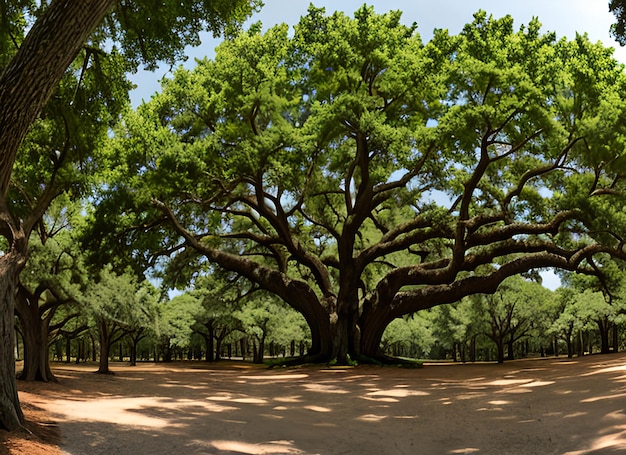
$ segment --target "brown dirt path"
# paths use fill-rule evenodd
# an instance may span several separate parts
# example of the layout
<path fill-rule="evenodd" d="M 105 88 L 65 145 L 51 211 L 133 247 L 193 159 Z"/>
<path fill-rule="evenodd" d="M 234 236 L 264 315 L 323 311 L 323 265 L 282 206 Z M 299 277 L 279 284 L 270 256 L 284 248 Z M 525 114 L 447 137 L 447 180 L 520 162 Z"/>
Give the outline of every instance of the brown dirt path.
<path fill-rule="evenodd" d="M 626 453 L 626 353 L 573 359 L 552 359 L 510 362 L 503 365 L 430 365 L 414 370 L 376 367 L 336 368 L 305 367 L 294 369 L 267 370 L 248 365 L 224 363 L 214 367 L 203 364 L 146 364 L 135 367 L 113 364 L 114 376 L 95 375 L 93 366 L 55 365 L 60 384 L 20 383 L 22 402 L 44 410 L 58 423 L 62 435 L 61 448 L 66 455 L 215 454 L 475 454 L 563 454 L 570 455 Z"/>

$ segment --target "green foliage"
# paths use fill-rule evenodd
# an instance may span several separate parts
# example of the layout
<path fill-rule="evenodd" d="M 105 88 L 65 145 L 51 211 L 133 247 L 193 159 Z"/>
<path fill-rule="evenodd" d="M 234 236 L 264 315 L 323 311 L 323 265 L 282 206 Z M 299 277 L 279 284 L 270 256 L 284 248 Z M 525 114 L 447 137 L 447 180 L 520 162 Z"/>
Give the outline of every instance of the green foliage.
<path fill-rule="evenodd" d="M 237 0 L 233 1 L 223 0 L 182 0 L 165 4 L 153 2 L 149 0 L 124 0 L 119 3 L 93 38 L 95 42 L 104 43 L 111 39 L 119 46 L 127 60 L 136 68 L 139 64 L 143 64 L 149 69 L 155 69 L 157 61 L 163 61 L 169 66 L 186 59 L 184 48 L 188 46 L 196 46 L 200 44 L 200 31 L 209 30 L 218 35 L 227 28 L 231 34 L 251 12 L 261 6 L 261 2 L 254 0 Z"/>
<path fill-rule="evenodd" d="M 570 41 L 542 31 L 537 19 L 515 30 L 511 16 L 495 19 L 480 10 L 457 37 L 440 29 L 429 43 L 423 43 L 414 26 L 401 25 L 399 11 L 380 15 L 364 5 L 352 17 L 311 7 L 291 37 L 283 24 L 262 33 L 257 25 L 232 36 L 217 48 L 215 60 L 200 60 L 194 70 L 179 68 L 156 97 L 122 119 L 106 152 L 111 169 L 93 214 L 95 250 L 108 254 L 125 244 L 131 245 L 129 262 L 156 263 L 159 256 L 174 258 L 162 268 L 170 284 L 183 285 L 216 266 L 243 276 L 261 288 L 274 293 L 306 317 L 314 338 L 345 316 L 351 326 L 345 339 L 356 339 L 359 327 L 376 327 L 374 339 L 382 337 L 385 324 L 404 315 L 476 294 L 495 292 L 507 277 L 550 266 L 597 275 L 594 259 L 602 256 L 623 257 L 624 203 L 626 75 L 609 50 L 581 35 Z M 483 322 L 495 338 L 547 330 L 530 323 L 539 310 L 522 299 L 545 300 L 532 283 L 509 281 L 491 298 L 473 300 L 491 317 Z M 459 333 L 478 333 L 480 323 L 466 332 L 470 319 L 462 303 L 450 311 L 446 339 L 458 341 Z M 269 305 L 248 310 L 260 321 L 268 317 Z M 374 340 L 366 355 L 379 348 Z M 296 282 L 303 293 L 292 292 Z M 508 320 L 495 320 L 503 312 Z"/>
<path fill-rule="evenodd" d="M 195 321 L 193 316 L 201 310 L 201 301 L 189 294 L 183 294 L 174 297 L 170 300 L 160 303 L 158 307 L 158 317 L 156 329 L 156 336 L 166 338 L 172 346 L 185 347 L 189 345 L 191 336 L 193 332 L 192 327 Z"/>

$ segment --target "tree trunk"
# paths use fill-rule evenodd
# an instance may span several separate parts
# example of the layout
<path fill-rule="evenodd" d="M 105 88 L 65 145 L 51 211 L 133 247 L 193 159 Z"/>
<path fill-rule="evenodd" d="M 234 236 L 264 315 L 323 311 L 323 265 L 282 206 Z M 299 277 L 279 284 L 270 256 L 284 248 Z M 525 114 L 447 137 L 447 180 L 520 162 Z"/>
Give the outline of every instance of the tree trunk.
<path fill-rule="evenodd" d="M 130 346 L 130 366 L 136 366 L 137 360 L 137 346 L 139 341 L 140 340 L 132 336 Z"/>
<path fill-rule="evenodd" d="M 88 37 L 116 2 L 116 0 L 54 0 L 32 27 L 17 53 L 6 67 L 0 78 L 0 197 L 6 196 L 12 169 L 18 148 L 29 129 L 56 88 L 58 83 Z"/>
<path fill-rule="evenodd" d="M 29 322 L 23 323 L 24 337 L 24 368 L 20 374 L 17 379 L 29 381 L 57 382 L 57 381 L 51 370 L 49 360 L 48 337 L 48 325 L 38 317 Z"/>
<path fill-rule="evenodd" d="M 2 222 L 8 226 L 0 228 L 12 249 L 0 259 L 0 412 L 0 427 L 9 430 L 20 428 L 23 418 L 17 394 L 13 345 L 13 325 L 16 286 L 19 273 L 24 266 L 27 249 L 24 232 L 20 225 L 17 231 L 8 213 L 5 200 L 17 151 L 24 137 L 55 89 L 58 83 L 93 29 L 99 24 L 117 0 L 54 0 L 30 30 L 19 50 L 0 75 L 0 198 Z M 23 246 L 16 251 L 16 243 L 21 240 Z"/>
<path fill-rule="evenodd" d="M 604 319 L 598 319 L 597 324 L 599 329 L 599 333 L 601 342 L 601 353 L 606 354 L 610 352 L 609 337 L 609 331 L 610 323 L 605 317 Z"/>
<path fill-rule="evenodd" d="M 49 346 L 48 342 L 49 328 L 49 318 L 42 319 L 40 312 L 38 299 L 21 288 L 18 292 L 15 310 L 20 320 L 23 332 L 24 354 L 24 367 L 17 379 L 30 381 L 57 382 L 50 368 L 49 359 Z"/>
<path fill-rule="evenodd" d="M 507 342 L 507 360 L 514 360 L 514 341 L 512 335 L 511 337 Z"/>
<path fill-rule="evenodd" d="M 497 339 L 496 343 L 497 351 L 497 363 L 501 364 L 504 363 L 504 341 L 501 339 Z"/>
<path fill-rule="evenodd" d="M 99 335 L 100 353 L 98 374 L 110 374 L 109 365 L 109 355 L 111 346 L 109 332 L 108 328 L 105 322 L 99 320 Z"/>
<path fill-rule="evenodd" d="M 25 255 L 21 254 L 14 245 L 11 252 L 0 257 L 0 306 L 1 310 L 0 318 L 0 428 L 11 431 L 21 428 L 24 421 L 24 417 L 20 405 L 17 390 L 15 371 L 14 333 L 14 311 L 18 276 L 25 263 Z M 14 235 L 15 241 L 24 240 L 18 235 Z M 25 247 L 20 249 L 25 251 Z"/>
<path fill-rule="evenodd" d="M 476 353 L 476 345 L 477 335 L 473 335 L 470 340 L 470 362 L 476 362 L 477 358 Z"/>

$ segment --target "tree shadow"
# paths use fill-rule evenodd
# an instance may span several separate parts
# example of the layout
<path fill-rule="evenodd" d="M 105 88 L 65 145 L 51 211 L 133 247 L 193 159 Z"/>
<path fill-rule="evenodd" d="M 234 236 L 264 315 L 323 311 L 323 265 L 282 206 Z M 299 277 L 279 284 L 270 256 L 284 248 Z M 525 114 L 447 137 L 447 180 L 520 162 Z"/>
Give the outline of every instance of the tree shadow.
<path fill-rule="evenodd" d="M 62 380 L 60 385 L 47 384 L 28 396 L 34 404 L 53 412 L 64 435 L 63 449 L 72 455 L 122 453 L 179 454 L 327 454 L 352 453 L 401 454 L 406 453 L 557 454 L 580 455 L 626 451 L 626 354 L 579 359 L 575 362 L 555 360 L 511 362 L 504 365 L 430 366 L 416 370 L 377 367 L 335 368 L 304 367 L 295 369 L 267 370 L 224 365 L 189 368 L 184 364 L 138 369 L 118 366 L 115 376 L 106 377 L 91 375 L 86 371 L 65 369 L 55 372 Z"/>

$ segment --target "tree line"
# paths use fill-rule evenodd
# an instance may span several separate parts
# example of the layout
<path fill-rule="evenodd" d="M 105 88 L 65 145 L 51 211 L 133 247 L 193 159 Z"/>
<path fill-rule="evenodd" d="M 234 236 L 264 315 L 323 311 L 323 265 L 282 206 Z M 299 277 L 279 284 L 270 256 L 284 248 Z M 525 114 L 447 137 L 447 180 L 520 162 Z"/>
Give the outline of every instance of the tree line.
<path fill-rule="evenodd" d="M 23 420 L 14 380 L 14 312 L 20 318 L 26 357 L 47 348 L 47 335 L 80 330 L 81 301 L 88 301 L 102 350 L 121 334 L 127 304 L 140 321 L 158 316 L 140 308 L 156 297 L 145 279 L 159 280 L 164 289 L 202 290 L 202 280 L 221 273 L 240 283 L 242 296 L 259 296 L 263 312 L 278 302 L 303 316 L 311 338 L 305 361 L 383 360 L 382 339 L 391 321 L 446 304 L 474 299 L 485 308 L 497 304 L 498 291 L 512 277 L 548 267 L 586 277 L 603 290 L 605 300 L 616 292 L 607 278 L 626 256 L 623 244 L 625 74 L 609 50 L 581 35 L 570 41 L 542 31 L 538 19 L 515 30 L 511 16 L 495 19 L 480 10 L 457 36 L 440 29 L 424 44 L 415 26 L 402 25 L 400 12 L 378 14 L 365 5 L 351 17 L 311 7 L 291 35 L 284 24 L 263 32 L 258 24 L 242 31 L 237 25 L 257 6 L 255 2 L 179 2 L 164 9 L 147 1 L 119 2 L 111 0 L 33 2 L 21 0 L 2 2 L 4 27 L 0 28 L 0 144 L 1 226 L 3 254 L 0 258 L 1 346 L 1 427 L 15 430 Z M 228 31 L 213 60 L 200 60 L 194 70 L 178 69 L 156 97 L 135 110 L 128 105 L 128 71 L 160 60 L 179 61 L 184 45 L 196 43 L 202 28 Z M 27 376 L 49 377 L 44 355 L 39 355 Z M 38 244 L 47 260 L 35 264 Z"/>

